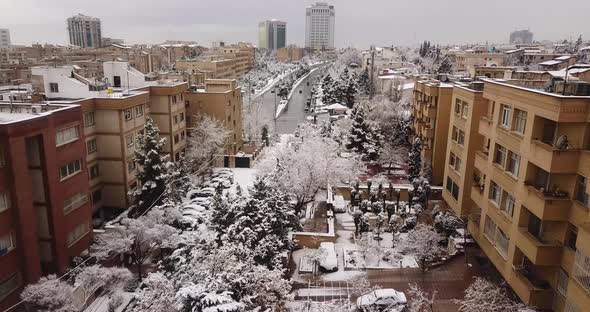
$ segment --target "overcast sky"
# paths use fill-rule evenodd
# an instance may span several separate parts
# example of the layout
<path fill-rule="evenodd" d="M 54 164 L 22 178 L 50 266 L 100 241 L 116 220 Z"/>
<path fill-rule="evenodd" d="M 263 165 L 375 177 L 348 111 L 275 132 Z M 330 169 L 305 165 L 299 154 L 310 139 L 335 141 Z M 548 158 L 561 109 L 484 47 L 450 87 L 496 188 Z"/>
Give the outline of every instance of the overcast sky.
<path fill-rule="evenodd" d="M 228 42 L 244 41 L 257 43 L 257 21 L 276 18 L 287 22 L 287 42 L 302 45 L 304 41 L 305 6 L 316 1 L 302 0 L 102 0 L 97 1 L 75 0 L 0 0 L 0 28 L 10 28 L 13 44 L 30 44 L 36 42 L 67 43 L 66 17 L 81 13 L 102 19 L 103 36 L 124 39 L 128 43 L 157 43 L 166 40 L 192 40 L 209 47 L 211 42 L 221 40 Z M 585 40 L 590 39 L 590 22 L 587 15 L 590 10 L 590 0 L 572 0 L 559 2 L 546 0 L 495 0 L 489 1 L 455 0 L 331 0 L 336 9 L 336 46 L 341 47 L 352 46 L 363 48 L 370 45 L 413 44 L 422 40 L 430 40 L 439 43 L 506 42 L 510 31 L 519 28 L 529 28 L 535 33 L 535 40 L 575 38 L 581 33 Z"/>

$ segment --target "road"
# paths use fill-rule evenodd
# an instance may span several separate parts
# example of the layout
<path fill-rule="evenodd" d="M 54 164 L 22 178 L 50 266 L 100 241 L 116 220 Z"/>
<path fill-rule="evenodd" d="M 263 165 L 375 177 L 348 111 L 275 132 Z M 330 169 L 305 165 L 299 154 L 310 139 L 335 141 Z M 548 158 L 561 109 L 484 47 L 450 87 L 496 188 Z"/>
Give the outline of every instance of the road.
<path fill-rule="evenodd" d="M 291 99 L 279 117 L 276 121 L 276 125 L 277 131 L 272 131 L 274 129 L 275 103 L 277 107 L 280 100 L 270 89 L 266 92 L 255 97 L 253 95 L 251 100 L 254 105 L 260 105 L 258 116 L 259 123 L 263 125 L 267 124 L 272 133 L 283 134 L 291 133 L 295 130 L 297 125 L 306 120 L 307 115 L 304 111 L 306 101 L 311 95 L 311 91 L 315 77 L 322 75 L 322 68 L 321 68 L 310 75 L 298 86 L 293 94 Z M 249 98 L 246 94 L 243 99 L 244 112 L 248 111 Z M 253 103 L 260 101 L 260 104 Z M 307 84 L 309 81 L 309 87 Z"/>

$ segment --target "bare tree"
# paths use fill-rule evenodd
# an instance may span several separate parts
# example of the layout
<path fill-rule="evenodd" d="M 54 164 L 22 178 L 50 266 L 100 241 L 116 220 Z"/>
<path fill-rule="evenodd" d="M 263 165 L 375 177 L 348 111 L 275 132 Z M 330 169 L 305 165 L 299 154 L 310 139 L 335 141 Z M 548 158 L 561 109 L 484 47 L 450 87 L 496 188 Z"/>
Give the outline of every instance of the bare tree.
<path fill-rule="evenodd" d="M 207 115 L 199 115 L 194 118 L 195 122 L 190 130 L 190 134 L 187 140 L 188 147 L 186 150 L 185 161 L 189 163 L 192 170 L 200 175 L 207 173 L 208 169 L 213 168 L 213 158 L 223 152 L 223 148 L 230 133 L 227 131 L 222 122 Z"/>
<path fill-rule="evenodd" d="M 434 303 L 436 296 L 437 292 L 435 290 L 431 295 L 422 289 L 415 283 L 411 283 L 408 291 L 407 291 L 410 297 L 410 302 L 408 307 L 410 312 L 434 312 Z"/>
<path fill-rule="evenodd" d="M 496 285 L 484 278 L 476 277 L 475 279 L 465 291 L 465 295 L 463 299 L 454 301 L 459 305 L 459 312 L 503 312 L 507 311 L 524 312 L 536 311 L 536 310 L 521 303 L 515 301 L 510 298 L 506 289 L 497 285 Z"/>

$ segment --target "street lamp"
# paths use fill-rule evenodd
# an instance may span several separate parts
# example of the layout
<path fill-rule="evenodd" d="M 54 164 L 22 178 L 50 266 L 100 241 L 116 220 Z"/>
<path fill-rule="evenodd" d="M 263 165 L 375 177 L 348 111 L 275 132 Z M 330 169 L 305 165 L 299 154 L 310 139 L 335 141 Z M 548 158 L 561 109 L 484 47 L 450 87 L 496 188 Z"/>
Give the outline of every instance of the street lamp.
<path fill-rule="evenodd" d="M 278 86 L 275 85 L 274 88 L 273 92 L 274 94 L 274 131 L 276 135 L 277 129 L 277 98 Z"/>

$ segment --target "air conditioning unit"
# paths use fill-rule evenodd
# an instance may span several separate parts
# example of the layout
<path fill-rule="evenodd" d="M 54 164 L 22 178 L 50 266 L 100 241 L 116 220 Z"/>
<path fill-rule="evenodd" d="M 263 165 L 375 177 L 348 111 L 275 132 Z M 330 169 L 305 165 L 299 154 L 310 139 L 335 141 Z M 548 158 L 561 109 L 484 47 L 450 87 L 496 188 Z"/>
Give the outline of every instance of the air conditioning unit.
<path fill-rule="evenodd" d="M 37 115 L 41 113 L 41 106 L 37 105 L 32 105 L 31 108 L 31 113 Z"/>

